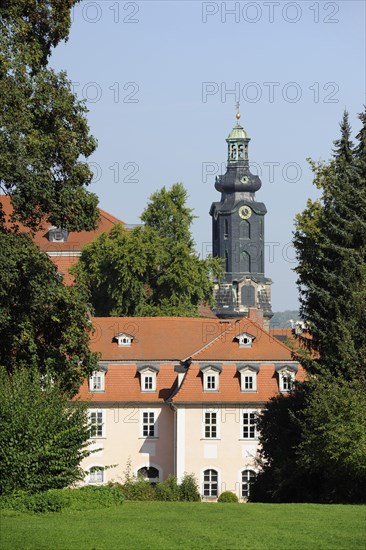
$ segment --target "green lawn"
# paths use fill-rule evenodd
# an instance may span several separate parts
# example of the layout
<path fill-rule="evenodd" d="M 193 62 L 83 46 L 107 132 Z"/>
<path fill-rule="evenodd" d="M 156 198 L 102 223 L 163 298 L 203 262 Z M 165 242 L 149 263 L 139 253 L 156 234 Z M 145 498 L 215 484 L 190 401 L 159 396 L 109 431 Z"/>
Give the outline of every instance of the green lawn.
<path fill-rule="evenodd" d="M 28 514 L 7 511 L 2 513 L 1 524 L 0 546 L 2 550 L 14 549 L 19 550 L 54 550 L 175 549 L 215 549 L 226 550 L 241 549 L 262 550 L 271 549 L 290 550 L 364 550 L 366 543 L 365 522 L 366 506 L 297 504 L 293 505 L 189 503 L 127 502 L 121 506 L 87 511 L 64 511 L 60 513 Z"/>

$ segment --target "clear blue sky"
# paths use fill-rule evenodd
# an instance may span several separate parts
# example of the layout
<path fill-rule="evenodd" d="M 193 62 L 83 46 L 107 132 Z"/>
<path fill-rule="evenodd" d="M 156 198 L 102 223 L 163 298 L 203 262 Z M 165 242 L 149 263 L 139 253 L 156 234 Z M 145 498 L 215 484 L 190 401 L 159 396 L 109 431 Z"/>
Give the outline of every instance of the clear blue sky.
<path fill-rule="evenodd" d="M 95 171 L 95 181 L 90 188 L 99 196 L 101 207 L 128 223 L 139 223 L 139 217 L 149 197 L 157 189 L 181 180 L 189 192 L 189 203 L 197 215 L 192 231 L 199 251 L 208 254 L 211 241 L 211 219 L 208 213 L 211 203 L 220 197 L 213 187 L 215 175 L 222 172 L 226 157 L 226 138 L 235 122 L 235 100 L 240 99 L 243 126 L 251 137 L 250 160 L 262 176 L 263 185 L 256 198 L 267 205 L 266 228 L 266 274 L 274 280 L 272 302 L 274 310 L 298 308 L 293 249 L 290 245 L 295 215 L 305 207 L 307 198 L 316 196 L 306 158 L 329 160 L 333 141 L 339 134 L 338 124 L 346 107 L 355 133 L 360 129 L 357 116 L 365 102 L 365 5 L 364 1 L 232 2 L 165 1 L 84 1 L 73 10 L 73 22 L 69 41 L 55 49 L 51 63 L 56 69 L 65 69 L 79 97 L 87 100 L 89 124 L 100 145 L 90 161 Z"/>

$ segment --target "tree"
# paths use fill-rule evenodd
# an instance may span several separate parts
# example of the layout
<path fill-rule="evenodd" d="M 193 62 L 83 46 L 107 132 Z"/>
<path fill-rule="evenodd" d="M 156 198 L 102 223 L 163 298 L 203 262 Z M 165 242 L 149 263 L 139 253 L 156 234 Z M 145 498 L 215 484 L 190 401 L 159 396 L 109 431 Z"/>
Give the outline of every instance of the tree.
<path fill-rule="evenodd" d="M 350 129 L 346 112 L 341 125 L 341 138 L 335 142 L 334 159 L 328 164 L 312 164 L 315 175 L 315 183 L 323 192 L 321 201 L 309 202 L 306 210 L 297 217 L 294 240 L 298 262 L 297 272 L 300 295 L 302 319 L 307 323 L 311 337 L 307 342 L 316 355 L 304 363 L 309 372 L 316 373 L 325 370 L 349 379 L 365 373 L 366 343 L 366 334 L 363 327 L 366 326 L 366 187 L 365 172 L 361 166 L 361 157 L 364 153 L 364 142 L 360 141 L 358 159 L 350 139 Z M 364 130 L 358 135 L 365 137 Z"/>
<path fill-rule="evenodd" d="M 355 148 L 351 141 L 347 112 L 341 122 L 341 138 L 335 142 L 334 157 L 329 163 L 312 164 L 315 177 L 314 184 L 323 191 L 320 201 L 309 201 L 304 212 L 297 216 L 294 242 L 299 263 L 297 269 L 301 305 L 300 314 L 308 327 L 302 338 L 302 345 L 293 355 L 307 368 L 308 380 L 294 389 L 289 396 L 278 396 L 267 405 L 259 422 L 263 469 L 255 485 L 253 497 L 258 500 L 282 501 L 295 500 L 329 502 L 364 502 L 366 491 L 366 331 L 366 225 L 365 114 L 359 115 L 364 127 L 357 136 L 359 143 Z"/>
<path fill-rule="evenodd" d="M 2 114 L 0 137 L 0 188 L 2 192 L 11 195 L 14 212 L 14 221 L 18 221 L 35 230 L 45 218 L 51 224 L 71 230 L 94 229 L 98 215 L 97 197 L 85 189 L 92 179 L 92 173 L 85 160 L 95 150 L 96 142 L 90 134 L 85 115 L 87 110 L 82 102 L 77 101 L 65 73 L 57 73 L 46 66 L 51 49 L 68 36 L 70 24 L 70 9 L 76 2 L 72 0 L 63 1 L 57 0 L 14 0 L 2 2 L 0 10 L 0 109 Z"/>
<path fill-rule="evenodd" d="M 64 286 L 57 274 L 56 268 L 49 258 L 36 247 L 28 236 L 0 231 L 0 363 L 10 373 L 20 366 L 38 368 L 41 373 L 50 372 L 59 382 L 61 387 L 71 395 L 76 392 L 84 378 L 97 367 L 97 356 L 89 349 L 89 336 L 92 330 L 92 325 L 86 311 L 87 301 L 78 288 Z"/>
<path fill-rule="evenodd" d="M 82 459 L 90 454 L 87 448 L 90 433 L 87 416 L 86 405 L 79 402 L 70 403 L 68 398 L 49 376 L 40 377 L 37 369 L 19 368 L 10 374 L 1 366 L 0 411 L 1 424 L 0 443 L 0 494 L 5 495 L 20 490 L 32 493 L 40 492 L 52 488 L 62 488 L 84 478 L 84 473 L 79 465 Z"/>
<path fill-rule="evenodd" d="M 305 383 L 298 384 L 289 395 L 282 395 L 272 398 L 261 414 L 258 422 L 261 464 L 262 468 L 255 482 L 251 496 L 253 501 L 280 502 L 365 502 L 366 486 L 366 397 L 365 386 L 357 380 L 349 381 L 338 379 L 312 378 Z"/>
<path fill-rule="evenodd" d="M 149 203 L 141 217 L 145 224 L 130 231 L 118 226 L 112 229 L 108 235 L 104 234 L 83 250 L 80 260 L 74 271 L 78 284 L 88 288 L 96 315 L 172 316 L 197 316 L 200 303 L 213 303 L 213 285 L 210 278 L 211 272 L 220 273 L 220 260 L 209 258 L 202 261 L 195 252 L 190 228 L 193 218 L 192 211 L 186 206 L 187 192 L 181 184 L 175 184 L 169 190 L 163 189 L 153 194 Z"/>

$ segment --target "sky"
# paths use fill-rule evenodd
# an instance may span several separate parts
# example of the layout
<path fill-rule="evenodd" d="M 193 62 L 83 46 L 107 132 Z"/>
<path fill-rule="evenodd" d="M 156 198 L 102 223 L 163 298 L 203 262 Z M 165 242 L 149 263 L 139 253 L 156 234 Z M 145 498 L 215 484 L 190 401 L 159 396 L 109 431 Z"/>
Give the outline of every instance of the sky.
<path fill-rule="evenodd" d="M 272 280 L 272 310 L 298 309 L 294 250 L 291 244 L 295 216 L 305 208 L 307 199 L 319 196 L 312 183 L 312 175 L 306 159 L 325 160 L 331 158 L 333 142 L 339 135 L 339 125 L 344 109 L 348 109 L 354 136 L 361 128 L 357 116 L 365 102 L 365 3 L 361 1 L 235 2 L 163 1 L 83 1 L 73 8 L 71 30 L 69 40 L 55 48 L 50 65 L 58 70 L 65 70 L 79 99 L 85 100 L 91 132 L 98 140 L 98 149 L 88 160 L 95 175 L 89 189 L 99 195 L 99 206 L 130 225 L 140 223 L 139 217 L 153 192 L 178 181 L 183 183 L 189 194 L 188 204 L 197 216 L 191 228 L 198 253 L 205 257 L 211 252 L 211 218 L 208 213 L 211 203 L 221 198 L 214 188 L 215 176 L 225 172 L 227 149 L 225 140 L 235 123 L 235 103 L 240 100 L 241 123 L 251 138 L 249 155 L 252 172 L 260 175 L 263 184 L 255 199 L 265 203 L 268 211 L 265 223 L 265 272 Z"/>

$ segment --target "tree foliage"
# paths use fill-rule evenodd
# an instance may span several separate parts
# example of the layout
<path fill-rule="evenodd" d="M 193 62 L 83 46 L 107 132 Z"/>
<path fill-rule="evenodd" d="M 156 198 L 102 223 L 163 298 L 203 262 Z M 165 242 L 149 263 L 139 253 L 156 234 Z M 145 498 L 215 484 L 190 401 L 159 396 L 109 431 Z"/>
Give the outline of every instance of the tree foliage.
<path fill-rule="evenodd" d="M 0 365 L 5 366 L 8 372 L 13 372 L 18 366 L 28 366 L 39 369 L 40 373 L 51 372 L 58 379 L 62 388 L 70 393 L 76 392 L 81 382 L 97 366 L 97 357 L 89 349 L 89 336 L 92 330 L 91 322 L 87 315 L 85 298 L 77 288 L 64 286 L 57 275 L 56 267 L 47 256 L 38 249 L 27 236 L 1 231 L 0 237 Z"/>
<path fill-rule="evenodd" d="M 358 148 L 354 148 L 350 139 L 350 129 L 346 112 L 341 125 L 341 138 L 335 142 L 334 159 L 328 164 L 312 164 L 317 187 L 323 190 L 321 201 L 309 202 L 305 211 L 297 217 L 294 242 L 297 252 L 298 264 L 297 270 L 301 305 L 301 316 L 307 323 L 311 337 L 306 343 L 317 353 L 305 365 L 310 372 L 326 371 L 336 373 L 349 379 L 365 373 L 366 359 L 366 333 L 364 329 L 366 325 L 366 180 L 364 144 L 365 134 L 364 128 L 359 134 L 360 142 Z M 361 114 L 361 119 L 365 125 L 365 117 Z"/>
<path fill-rule="evenodd" d="M 89 289 L 93 306 L 97 315 L 144 316 L 168 315 L 183 316 L 198 316 L 198 306 L 202 303 L 212 304 L 213 286 L 210 277 L 211 272 L 220 273 L 220 262 L 211 258 L 203 260 L 199 258 L 195 251 L 190 229 L 193 218 L 191 210 L 186 206 L 187 192 L 181 184 L 175 184 L 169 190 L 163 189 L 153 194 L 149 203 L 141 217 L 146 225 L 127 230 L 120 226 L 114 227 L 109 234 L 104 234 L 84 249 L 80 261 L 74 270 L 78 284 Z"/>
<path fill-rule="evenodd" d="M 315 177 L 314 183 L 323 192 L 320 201 L 308 201 L 307 208 L 297 216 L 294 242 L 298 260 L 297 270 L 301 305 L 300 313 L 308 328 L 301 339 L 307 353 L 302 346 L 293 354 L 308 370 L 308 380 L 294 389 L 290 395 L 276 397 L 267 405 L 259 421 L 261 453 L 263 469 L 255 484 L 253 498 L 257 500 L 284 501 L 365 502 L 366 492 L 366 224 L 366 209 L 365 112 L 359 116 L 364 126 L 357 136 L 359 142 L 355 148 L 351 141 L 347 112 L 341 122 L 341 138 L 335 142 L 334 157 L 329 163 L 312 164 Z"/>
<path fill-rule="evenodd" d="M 68 398 L 49 376 L 41 377 L 36 369 L 19 368 L 9 375 L 1 366 L 0 411 L 1 418 L 0 449 L 0 493 L 4 495 L 19 491 L 34 493 L 53 488 L 62 488 L 84 478 L 84 474 L 79 465 L 82 459 L 90 454 L 87 448 L 89 432 L 86 406 L 78 402 L 70 404 Z"/>
<path fill-rule="evenodd" d="M 255 501 L 278 502 L 365 502 L 366 488 L 366 394 L 364 384 L 356 380 L 328 379 L 312 379 L 305 383 L 299 384 L 289 396 L 282 395 L 272 398 L 260 416 L 258 424 L 260 435 L 262 469 L 257 478 L 250 497 Z"/>
<path fill-rule="evenodd" d="M 11 195 L 14 212 L 14 219 L 33 229 L 37 228 L 45 217 L 53 225 L 73 230 L 94 229 L 97 218 L 97 197 L 85 189 L 92 179 L 92 173 L 85 160 L 95 150 L 96 142 L 90 134 L 85 116 L 86 106 L 75 97 L 65 73 L 57 73 L 47 67 L 47 61 L 51 48 L 68 36 L 70 24 L 70 9 L 75 2 L 71 0 L 50 0 L 36 1 L 16 0 L 2 2 L 0 9 L 0 109 L 1 113 L 0 146 L 0 188 L 2 192 Z"/>

